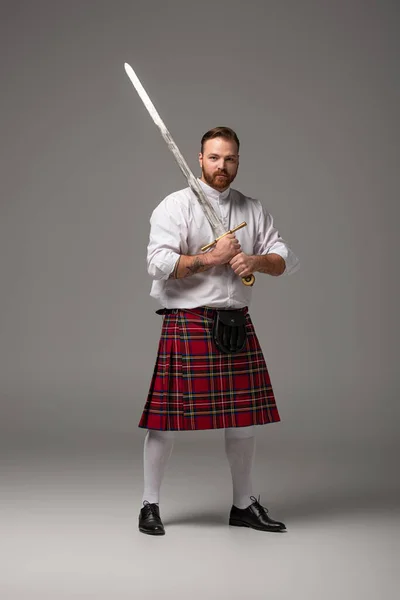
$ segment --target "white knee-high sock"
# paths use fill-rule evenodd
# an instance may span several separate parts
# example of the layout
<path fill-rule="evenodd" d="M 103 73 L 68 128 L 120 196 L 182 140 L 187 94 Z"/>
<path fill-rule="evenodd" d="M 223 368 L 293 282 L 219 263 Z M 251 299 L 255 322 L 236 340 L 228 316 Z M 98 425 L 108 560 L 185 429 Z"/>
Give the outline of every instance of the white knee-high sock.
<path fill-rule="evenodd" d="M 251 477 L 251 473 L 255 449 L 255 435 L 254 426 L 247 427 L 229 428 L 225 429 L 225 450 L 230 466 L 232 476 L 233 490 L 233 504 L 238 508 L 242 509 L 246 508 L 252 503 L 251 496 L 253 495 Z"/>
<path fill-rule="evenodd" d="M 144 445 L 143 461 L 144 465 L 144 489 L 142 502 L 147 501 L 150 503 L 159 503 L 159 499 L 160 489 L 166 465 L 171 454 L 175 436 L 173 431 L 168 431 L 148 430 L 145 438 Z"/>

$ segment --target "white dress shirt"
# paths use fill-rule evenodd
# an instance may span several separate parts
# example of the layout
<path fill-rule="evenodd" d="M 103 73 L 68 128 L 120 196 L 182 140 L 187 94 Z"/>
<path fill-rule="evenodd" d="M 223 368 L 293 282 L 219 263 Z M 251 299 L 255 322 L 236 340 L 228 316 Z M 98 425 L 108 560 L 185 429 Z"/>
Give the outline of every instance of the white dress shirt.
<path fill-rule="evenodd" d="M 169 278 L 180 255 L 192 255 L 201 254 L 201 247 L 212 241 L 215 237 L 198 201 L 189 187 L 168 195 L 154 210 L 150 219 L 151 228 L 147 253 L 147 271 L 153 279 L 150 295 L 159 301 L 163 308 L 192 308 L 202 306 L 221 308 L 239 308 L 250 305 L 253 287 L 245 286 L 229 264 L 216 266 L 205 271 L 179 279 Z M 220 217 L 226 231 L 245 221 L 248 225 L 235 232 L 243 252 L 249 255 L 264 255 L 270 253 L 277 253 L 285 260 L 286 266 L 284 274 L 291 274 L 299 268 L 299 260 L 280 236 L 273 223 L 273 218 L 260 201 L 246 196 L 231 187 L 221 193 L 199 180 L 198 180 L 209 200 Z"/>

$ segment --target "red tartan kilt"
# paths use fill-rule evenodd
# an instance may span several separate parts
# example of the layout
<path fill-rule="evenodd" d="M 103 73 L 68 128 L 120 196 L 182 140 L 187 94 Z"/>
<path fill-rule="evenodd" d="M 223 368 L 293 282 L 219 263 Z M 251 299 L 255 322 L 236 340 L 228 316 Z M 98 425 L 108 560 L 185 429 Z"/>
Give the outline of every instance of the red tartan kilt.
<path fill-rule="evenodd" d="M 247 342 L 243 351 L 235 354 L 225 354 L 218 350 L 212 338 L 212 322 L 214 310 L 201 307 L 167 314 L 164 317 L 156 362 L 147 400 L 138 427 L 161 430 L 199 430 L 258 425 L 280 421 L 266 363 L 247 308 L 242 309 L 246 316 Z"/>

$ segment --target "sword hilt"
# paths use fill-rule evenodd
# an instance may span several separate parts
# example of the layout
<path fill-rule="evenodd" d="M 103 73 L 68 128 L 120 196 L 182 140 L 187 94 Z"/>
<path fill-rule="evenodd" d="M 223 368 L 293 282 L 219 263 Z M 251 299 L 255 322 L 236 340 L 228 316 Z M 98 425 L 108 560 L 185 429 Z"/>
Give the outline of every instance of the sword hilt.
<path fill-rule="evenodd" d="M 202 247 L 201 249 L 203 252 L 207 250 L 213 246 L 222 238 L 229 234 L 233 233 L 242 228 L 246 226 L 247 224 L 246 222 L 242 222 L 241 224 L 223 234 L 217 238 L 212 242 Z M 251 275 L 244 277 L 241 278 L 243 284 L 247 286 L 253 286 L 255 282 L 255 277 L 252 273 Z"/>
<path fill-rule="evenodd" d="M 241 224 L 230 230 L 226 232 L 217 238 L 212 242 L 206 245 L 201 248 L 202 252 L 207 250 L 217 243 L 218 241 L 219 240 L 229 234 L 233 233 L 247 225 L 246 221 L 241 223 Z"/>

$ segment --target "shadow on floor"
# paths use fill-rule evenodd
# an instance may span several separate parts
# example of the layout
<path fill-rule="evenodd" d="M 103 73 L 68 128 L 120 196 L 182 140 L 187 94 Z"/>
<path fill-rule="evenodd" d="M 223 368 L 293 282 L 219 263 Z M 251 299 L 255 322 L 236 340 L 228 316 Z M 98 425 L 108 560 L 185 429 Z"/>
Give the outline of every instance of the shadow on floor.
<path fill-rule="evenodd" d="M 275 500 L 271 506 L 261 496 L 260 500 L 263 505 L 270 509 L 271 517 L 280 520 L 314 520 L 323 517 L 335 517 L 363 514 L 367 513 L 381 515 L 396 514 L 400 516 L 400 490 L 377 490 L 369 491 L 361 490 L 350 492 L 343 491 L 335 492 L 323 490 L 310 490 L 308 495 L 294 495 L 280 503 Z M 165 526 L 185 524 L 215 526 L 215 527 L 226 526 L 228 522 L 230 506 L 223 508 L 216 506 L 215 510 L 210 509 L 187 512 L 180 514 L 167 515 L 163 520 Z"/>
<path fill-rule="evenodd" d="M 282 518 L 287 517 L 291 519 L 311 519 L 321 517 L 335 517 L 343 515 L 362 513 L 396 513 L 400 514 L 400 490 L 365 490 L 361 489 L 352 491 L 316 490 L 310 490 L 307 495 L 303 494 L 299 496 L 293 495 L 275 506 Z"/>
<path fill-rule="evenodd" d="M 220 509 L 217 506 L 216 511 L 212 510 L 193 512 L 186 512 L 182 514 L 173 514 L 172 516 L 163 518 L 163 522 L 165 526 L 187 524 L 203 526 L 205 525 L 218 527 L 227 525 L 229 517 L 229 513 L 230 507 L 222 514 Z"/>

